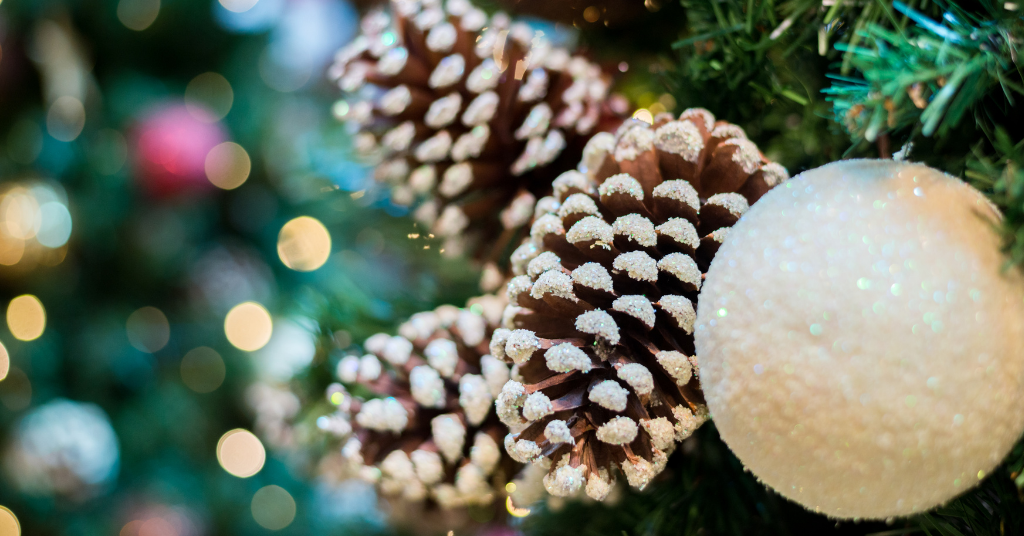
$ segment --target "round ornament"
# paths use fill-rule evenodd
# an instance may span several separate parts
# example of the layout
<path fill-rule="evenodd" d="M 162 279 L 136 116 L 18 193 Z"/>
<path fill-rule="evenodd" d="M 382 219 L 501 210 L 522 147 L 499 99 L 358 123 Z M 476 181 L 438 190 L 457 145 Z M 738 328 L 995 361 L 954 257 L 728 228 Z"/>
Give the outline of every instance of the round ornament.
<path fill-rule="evenodd" d="M 1006 270 L 993 222 L 1001 217 L 983 195 L 959 180 L 923 165 L 879 160 L 854 160 L 834 163 L 804 173 L 766 194 L 734 227 L 712 263 L 699 300 L 695 340 L 700 378 L 708 406 L 723 439 L 753 474 L 781 494 L 813 510 L 838 518 L 884 518 L 909 515 L 937 506 L 974 486 L 998 465 L 1024 429 L 1024 279 L 1016 268 Z"/>
<path fill-rule="evenodd" d="M 163 199 L 183 194 L 212 190 L 213 186 L 207 178 L 205 168 L 206 157 L 214 147 L 227 140 L 227 134 L 222 126 L 204 115 L 203 110 L 190 110 L 184 105 L 172 105 L 155 110 L 141 118 L 137 127 L 135 143 L 138 156 L 136 164 L 139 184 L 146 193 L 155 198 Z"/>

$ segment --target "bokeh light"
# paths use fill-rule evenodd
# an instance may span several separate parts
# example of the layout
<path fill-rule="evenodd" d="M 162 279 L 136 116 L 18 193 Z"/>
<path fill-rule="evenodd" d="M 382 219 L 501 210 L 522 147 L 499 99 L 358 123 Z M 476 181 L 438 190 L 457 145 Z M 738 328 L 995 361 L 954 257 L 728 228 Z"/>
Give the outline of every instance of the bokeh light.
<path fill-rule="evenodd" d="M 25 341 L 30 341 L 36 339 L 42 335 L 45 329 L 46 319 L 45 309 L 41 301 L 36 296 L 25 294 L 12 299 L 7 310 L 6 319 L 10 331 L 15 338 Z"/>
<path fill-rule="evenodd" d="M 57 201 L 50 201 L 40 206 L 39 211 L 41 223 L 36 239 L 41 245 L 50 248 L 59 248 L 68 242 L 72 229 L 72 221 L 70 213 L 65 205 Z"/>
<path fill-rule="evenodd" d="M 98 405 L 57 398 L 34 408 L 22 418 L 14 430 L 5 463 L 15 488 L 29 495 L 65 498 L 85 498 L 105 491 L 116 479 L 120 465 L 120 451 L 118 438 L 106 413 Z"/>
<path fill-rule="evenodd" d="M 208 347 L 199 347 L 190 351 L 182 358 L 180 370 L 183 383 L 192 390 L 198 393 L 208 393 L 217 389 L 224 381 L 226 374 L 226 369 L 223 359 L 216 351 Z"/>
<path fill-rule="evenodd" d="M 61 96 L 49 108 L 46 121 L 48 134 L 59 141 L 68 142 L 75 140 L 81 133 L 84 127 L 86 119 L 86 113 L 83 103 L 74 97 L 68 96 Z"/>
<path fill-rule="evenodd" d="M 169 341 L 170 335 L 170 328 L 168 320 L 162 311 L 154 307 L 147 306 L 134 311 L 128 318 L 126 324 L 127 336 L 132 346 L 141 351 L 149 353 L 154 353 L 165 347 Z"/>
<path fill-rule="evenodd" d="M 294 219 L 285 224 L 278 235 L 278 254 L 285 266 L 298 271 L 312 271 L 321 267 L 329 257 L 331 249 L 331 239 L 330 234 L 324 225 L 317 219 L 305 215 Z"/>
<path fill-rule="evenodd" d="M 162 197 L 211 188 L 205 172 L 205 161 L 212 148 L 227 140 L 227 134 L 223 126 L 216 122 L 199 121 L 183 104 L 174 104 L 154 108 L 142 118 L 136 131 L 137 156 L 134 160 L 137 167 L 136 178 L 151 195 Z"/>
<path fill-rule="evenodd" d="M 9 353 L 4 345 L 0 341 L 0 381 L 3 381 L 7 376 L 9 371 L 10 365 Z"/>
<path fill-rule="evenodd" d="M 143 31 L 152 25 L 158 17 L 161 5 L 160 0 L 120 0 L 117 9 L 117 16 L 119 21 L 126 27 L 135 31 Z"/>
<path fill-rule="evenodd" d="M 227 10 L 237 13 L 243 13 L 253 8 L 257 4 L 258 0 L 219 0 L 220 4 Z"/>
<path fill-rule="evenodd" d="M 269 485 L 260 489 L 254 494 L 251 505 L 251 509 L 254 520 L 261 526 L 269 530 L 280 530 L 290 525 L 296 516 L 296 504 L 294 499 L 288 491 L 276 485 Z"/>
<path fill-rule="evenodd" d="M 66 196 L 60 187 L 41 182 L 23 182 L 10 184 L 0 195 L 0 265 L 13 266 L 25 260 L 36 263 L 46 250 L 61 248 L 67 243 L 72 231 L 72 218 L 67 206 Z"/>
<path fill-rule="evenodd" d="M 266 460 L 266 453 L 263 445 L 255 435 L 245 429 L 234 429 L 223 434 L 218 442 L 216 453 L 218 461 L 224 470 L 235 477 L 246 478 L 253 476 L 261 470 Z"/>
<path fill-rule="evenodd" d="M 519 517 L 519 518 L 528 516 L 532 511 L 528 508 L 520 508 L 515 506 L 511 496 L 507 496 L 506 499 L 506 508 L 509 513 L 510 514 L 515 517 Z"/>
<path fill-rule="evenodd" d="M 233 142 L 224 142 L 211 149 L 206 158 L 205 163 L 206 175 L 210 182 L 219 188 L 226 190 L 231 190 L 240 186 L 248 179 L 251 169 L 251 160 L 244 148 Z"/>
<path fill-rule="evenodd" d="M 34 238 L 41 225 L 41 216 L 39 212 L 39 204 L 27 189 L 16 187 L 5 194 L 0 202 L 0 208 L 2 231 L 13 239 L 26 240 Z"/>
<path fill-rule="evenodd" d="M 224 326 L 226 336 L 230 343 L 237 348 L 246 351 L 255 351 L 265 346 L 270 339 L 273 331 L 273 324 L 270 314 L 261 304 L 254 302 L 244 302 L 231 309 L 226 316 Z"/>
<path fill-rule="evenodd" d="M 9 509 L 3 506 L 0 506 L 0 536 L 20 536 L 21 532 L 20 524 L 14 513 Z"/>
<path fill-rule="evenodd" d="M 190 81 L 185 90 L 185 103 L 188 110 L 196 119 L 206 122 L 213 122 L 221 120 L 228 114 L 232 107 L 234 99 L 234 93 L 231 85 L 224 76 L 215 72 L 207 72 L 197 76 Z"/>
<path fill-rule="evenodd" d="M 637 120 L 645 122 L 649 124 L 653 124 L 653 116 L 650 110 L 642 108 L 635 111 L 632 117 Z"/>

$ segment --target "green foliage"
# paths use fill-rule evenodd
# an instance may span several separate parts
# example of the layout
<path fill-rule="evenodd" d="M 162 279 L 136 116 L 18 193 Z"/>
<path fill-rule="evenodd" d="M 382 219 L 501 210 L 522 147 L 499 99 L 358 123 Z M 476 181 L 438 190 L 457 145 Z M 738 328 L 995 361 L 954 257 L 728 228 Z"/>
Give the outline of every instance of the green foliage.
<path fill-rule="evenodd" d="M 853 43 L 836 45 L 838 49 L 847 52 L 844 63 L 862 74 L 863 80 L 837 75 L 832 76 L 836 81 L 826 92 L 833 103 L 836 118 L 854 137 L 874 141 L 881 133 L 916 125 L 924 136 L 943 135 L 959 122 L 998 85 L 1009 105 L 1014 103 L 1013 93 L 1023 93 L 1020 73 L 1014 65 L 1018 47 L 1011 35 L 1020 35 L 1022 19 L 1016 15 L 1000 19 L 983 20 L 960 9 L 951 9 L 944 18 L 946 25 L 941 25 L 897 1 L 893 6 L 918 23 L 903 30 L 892 30 L 871 22 L 855 34 L 863 40 L 863 47 Z"/>
<path fill-rule="evenodd" d="M 1024 533 L 1024 494 L 1021 490 L 1024 480 L 1021 476 L 1021 471 L 1024 466 L 1024 443 L 1020 441 L 997 471 L 983 481 L 978 487 L 946 505 L 935 510 L 917 517 L 913 520 L 922 532 L 930 536 L 998 536 Z"/>
<path fill-rule="evenodd" d="M 1014 105 L 1021 86 L 1015 62 L 1022 29 L 1020 11 L 1008 11 L 987 1 L 957 6 L 926 0 L 898 4 L 877 0 L 860 1 L 838 0 L 824 7 L 819 0 L 724 0 L 718 1 L 680 0 L 686 14 L 673 47 L 675 56 L 661 61 L 660 80 L 641 80 L 634 94 L 662 84 L 678 102 L 675 112 L 687 107 L 707 107 L 716 117 L 741 125 L 764 152 L 794 173 L 849 156 L 885 156 L 913 140 L 910 158 L 968 178 L 1003 210 L 1002 232 L 1009 264 L 1024 264 L 1024 144 L 1024 123 Z M 889 523 L 840 523 L 812 514 L 772 493 L 748 474 L 709 425 L 680 448 L 686 453 L 672 456 L 666 474 L 643 492 L 628 491 L 614 506 L 580 503 L 550 504 L 525 520 L 526 533 L 541 536 L 560 534 L 645 536 L 713 534 L 839 534 L 968 536 L 1024 534 L 1024 444 L 1018 444 L 1006 461 L 974 489 L 935 511 Z"/>
<path fill-rule="evenodd" d="M 1024 168 L 1024 141 L 1014 144 L 1005 130 L 999 127 L 995 133 L 993 144 L 999 156 L 994 158 L 978 153 L 976 158 L 969 163 L 966 175 L 978 189 L 984 192 L 1002 211 L 1004 220 L 1000 228 L 1004 243 L 1004 248 L 1009 264 L 1024 265 Z"/>

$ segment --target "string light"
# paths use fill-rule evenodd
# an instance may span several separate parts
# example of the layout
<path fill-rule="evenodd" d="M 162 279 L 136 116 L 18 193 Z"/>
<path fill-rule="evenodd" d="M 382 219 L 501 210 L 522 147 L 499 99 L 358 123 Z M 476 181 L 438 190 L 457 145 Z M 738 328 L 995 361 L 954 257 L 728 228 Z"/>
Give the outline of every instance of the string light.
<path fill-rule="evenodd" d="M 266 459 L 266 451 L 259 439 L 249 431 L 242 429 L 236 429 L 224 433 L 218 442 L 216 453 L 218 461 L 223 469 L 231 475 L 241 478 L 247 478 L 253 476 L 262 469 Z"/>
<path fill-rule="evenodd" d="M 519 508 L 514 505 L 511 496 L 506 497 L 506 506 L 507 510 L 512 516 L 521 518 L 528 516 L 531 512 L 531 510 L 527 508 Z"/>
<path fill-rule="evenodd" d="M 21 536 L 21 529 L 19 521 L 13 512 L 9 509 L 3 506 L 0 506 L 0 536 Z"/>
<path fill-rule="evenodd" d="M 9 304 L 6 317 L 8 327 L 15 338 L 25 341 L 30 341 L 38 338 L 44 333 L 46 320 L 45 310 L 40 300 L 35 296 L 26 294 L 14 298 Z"/>
<path fill-rule="evenodd" d="M 284 225 L 279 234 L 278 241 L 278 253 L 281 260 L 287 267 L 299 271 L 312 271 L 321 267 L 329 257 L 331 249 L 331 240 L 330 233 L 320 221 L 307 215 L 293 219 Z"/>
<path fill-rule="evenodd" d="M 186 108 L 191 115 L 202 122 L 215 122 L 224 118 L 230 111 L 233 105 L 234 93 L 231 85 L 225 77 L 215 72 L 208 72 L 199 75 L 192 79 L 186 87 L 185 94 L 185 100 Z"/>
<path fill-rule="evenodd" d="M 128 318 L 126 324 L 127 335 L 131 345 L 142 352 L 153 353 L 165 347 L 169 341 L 170 335 L 170 327 L 167 319 L 163 312 L 154 307 L 142 307 L 131 314 Z"/>
<path fill-rule="evenodd" d="M 280 530 L 285 528 L 293 522 L 296 514 L 296 504 L 294 499 L 288 491 L 276 485 L 268 485 L 257 491 L 254 495 L 251 504 L 251 509 L 254 520 L 261 526 L 269 530 Z"/>
<path fill-rule="evenodd" d="M 226 10 L 238 13 L 242 13 L 250 10 L 257 4 L 258 0 L 219 0 L 219 2 Z"/>
<path fill-rule="evenodd" d="M 246 351 L 255 351 L 265 346 L 271 337 L 273 329 L 273 323 L 269 312 L 260 304 L 256 302 L 243 302 L 230 310 L 226 316 L 224 326 L 226 336 L 231 344 L 237 348 Z"/>
<path fill-rule="evenodd" d="M 7 376 L 10 369 L 10 365 L 9 354 L 5 346 L 0 342 L 0 381 L 3 381 Z"/>
<path fill-rule="evenodd" d="M 207 178 L 216 187 L 226 190 L 236 189 L 247 181 L 251 170 L 251 160 L 245 149 L 235 142 L 224 142 L 212 148 L 206 157 L 204 167 Z"/>
<path fill-rule="evenodd" d="M 645 122 L 649 124 L 653 124 L 653 116 L 650 110 L 642 108 L 635 111 L 632 117 L 637 120 Z"/>
<path fill-rule="evenodd" d="M 161 7 L 160 0 L 120 0 L 117 9 L 117 16 L 119 21 L 126 27 L 135 31 L 142 31 L 151 26 L 158 16 Z"/>
<path fill-rule="evenodd" d="M 86 113 L 83 103 L 74 97 L 70 96 L 63 96 L 54 101 L 48 110 L 46 119 L 47 131 L 52 137 L 60 141 L 67 142 L 74 141 L 81 133 L 84 127 L 86 119 Z"/>
<path fill-rule="evenodd" d="M 180 371 L 183 383 L 192 390 L 198 393 L 208 393 L 217 389 L 224 381 L 226 374 L 226 369 L 223 359 L 215 350 L 207 347 L 199 347 L 190 351 L 182 358 Z"/>

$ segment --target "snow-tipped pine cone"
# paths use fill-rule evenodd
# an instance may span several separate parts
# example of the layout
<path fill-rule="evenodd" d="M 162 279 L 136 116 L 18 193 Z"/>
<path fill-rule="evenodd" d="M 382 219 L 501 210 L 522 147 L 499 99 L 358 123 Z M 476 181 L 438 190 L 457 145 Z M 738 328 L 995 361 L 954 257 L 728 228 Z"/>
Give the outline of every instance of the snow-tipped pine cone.
<path fill-rule="evenodd" d="M 361 36 L 339 51 L 329 73 L 347 96 L 334 107 L 336 117 L 354 126 L 356 150 L 377 162 L 374 178 L 390 186 L 394 202 L 409 205 L 419 202 L 415 217 L 443 240 L 446 253 L 457 254 L 476 244 L 478 254 L 505 231 L 528 224 L 536 197 L 549 194 L 551 182 L 560 172 L 575 165 L 588 135 L 604 127 L 614 129 L 620 120 L 601 113 L 606 110 L 609 81 L 597 65 L 550 44 L 541 33 L 500 13 L 490 17 L 464 0 L 449 0 L 442 8 L 440 0 L 391 0 L 390 11 L 376 11 L 363 18 Z"/>
<path fill-rule="evenodd" d="M 448 306 L 416 314 L 400 327 L 398 335 L 377 334 L 364 342 L 368 355 L 344 357 L 338 364 L 337 375 L 344 384 L 331 384 L 327 396 L 339 409 L 320 426 L 347 440 L 340 451 L 355 474 L 378 484 L 383 495 L 407 501 L 432 500 L 443 508 L 491 504 L 518 467 L 499 447 L 506 430 L 495 415 L 493 401 L 509 377 L 509 366 L 488 354 L 488 341 L 501 316 L 505 301 L 492 295 L 471 300 L 466 309 Z M 369 390 L 375 397 L 362 401 L 350 395 L 348 391 Z"/>
<path fill-rule="evenodd" d="M 578 170 L 564 173 L 554 183 L 554 197 L 540 199 L 530 237 L 512 256 L 516 276 L 508 285 L 509 304 L 502 328 L 494 331 L 490 353 L 515 364 L 510 380 L 497 399 L 498 416 L 513 431 L 505 439 L 506 449 L 517 461 L 551 463 L 544 485 L 553 495 L 568 496 L 584 486 L 588 495 L 601 501 L 607 494 L 619 468 L 632 486 L 643 489 L 664 467 L 669 453 L 708 418 L 697 376 L 693 337 L 695 306 L 702 279 L 724 236 L 744 211 L 766 191 L 789 177 L 785 169 L 765 158 L 738 126 L 716 121 L 705 109 L 688 109 L 677 119 L 661 113 L 653 125 L 629 121 L 615 134 L 598 134 L 588 143 Z"/>

